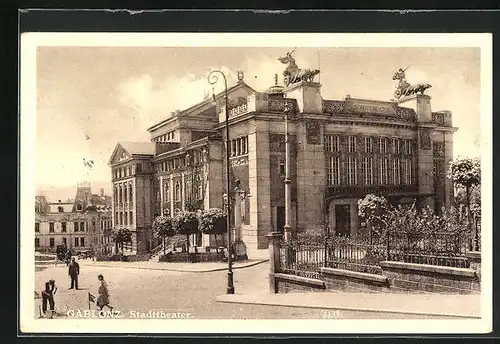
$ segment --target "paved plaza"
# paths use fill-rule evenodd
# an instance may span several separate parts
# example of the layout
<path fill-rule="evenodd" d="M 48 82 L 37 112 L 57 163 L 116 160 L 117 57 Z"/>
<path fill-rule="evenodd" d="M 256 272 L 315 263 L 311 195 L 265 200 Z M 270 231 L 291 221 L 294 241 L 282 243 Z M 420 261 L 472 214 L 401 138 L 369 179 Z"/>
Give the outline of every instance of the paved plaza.
<path fill-rule="evenodd" d="M 107 282 L 111 298 L 111 304 L 123 314 L 127 314 L 131 311 L 147 312 L 150 310 L 191 313 L 194 319 L 258 319 L 321 318 L 325 315 L 317 309 L 252 305 L 239 305 L 216 302 L 216 296 L 225 293 L 227 280 L 225 271 L 218 271 L 201 273 L 191 272 L 183 272 L 149 269 L 136 269 L 128 267 L 120 267 L 112 263 L 110 267 L 94 266 L 92 262 L 80 261 L 79 290 L 68 290 L 70 282 L 67 269 L 64 264 L 60 264 L 56 267 L 52 264 L 45 264 L 38 267 L 35 276 L 36 290 L 40 292 L 45 281 L 55 278 L 58 289 L 55 299 L 56 303 L 56 311 L 63 317 L 68 310 L 88 310 L 88 292 L 97 295 L 98 284 L 97 275 L 103 274 Z M 236 293 L 244 293 L 250 290 L 267 290 L 267 280 L 268 266 L 266 262 L 252 267 L 234 270 L 234 280 Z M 38 306 L 41 300 L 35 300 L 38 314 Z M 96 309 L 95 305 L 91 303 L 91 309 Z"/>

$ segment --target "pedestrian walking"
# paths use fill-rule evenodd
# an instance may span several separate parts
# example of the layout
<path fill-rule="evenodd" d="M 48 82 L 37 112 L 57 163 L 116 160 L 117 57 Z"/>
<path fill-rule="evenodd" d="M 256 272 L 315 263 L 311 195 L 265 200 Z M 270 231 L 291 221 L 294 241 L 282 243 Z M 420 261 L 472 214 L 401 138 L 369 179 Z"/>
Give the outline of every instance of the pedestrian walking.
<path fill-rule="evenodd" d="M 69 265 L 68 273 L 71 279 L 71 287 L 68 289 L 73 289 L 74 287 L 77 291 L 78 289 L 78 276 L 80 271 L 79 264 L 76 262 L 74 256 L 72 259 L 71 257 L 71 262 Z"/>
<path fill-rule="evenodd" d="M 111 311 L 114 307 L 110 306 L 109 293 L 107 286 L 107 285 L 102 274 L 98 275 L 98 277 L 99 282 L 100 280 L 100 285 L 98 289 L 98 296 L 96 304 L 99 307 L 101 311 L 106 305 Z"/>
<path fill-rule="evenodd" d="M 55 309 L 55 305 L 54 296 L 57 290 L 57 288 L 54 280 L 49 280 L 49 281 L 45 283 L 45 288 L 42 292 L 42 310 L 44 315 L 47 315 L 47 306 L 49 306 L 50 310 L 48 317 L 51 319 Z"/>

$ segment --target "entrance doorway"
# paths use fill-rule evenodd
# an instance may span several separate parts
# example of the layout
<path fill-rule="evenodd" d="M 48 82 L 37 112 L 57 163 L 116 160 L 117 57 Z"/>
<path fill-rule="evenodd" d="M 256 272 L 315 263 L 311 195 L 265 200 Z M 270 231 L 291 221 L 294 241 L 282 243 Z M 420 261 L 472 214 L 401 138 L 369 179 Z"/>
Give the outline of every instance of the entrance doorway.
<path fill-rule="evenodd" d="M 350 205 L 335 205 L 335 225 L 336 235 L 343 236 L 349 236 L 351 227 L 350 214 Z"/>
<path fill-rule="evenodd" d="M 277 218 L 276 219 L 276 223 L 277 231 L 281 233 L 282 234 L 284 233 L 285 217 L 285 207 L 283 206 L 277 206 L 276 210 L 276 214 Z"/>

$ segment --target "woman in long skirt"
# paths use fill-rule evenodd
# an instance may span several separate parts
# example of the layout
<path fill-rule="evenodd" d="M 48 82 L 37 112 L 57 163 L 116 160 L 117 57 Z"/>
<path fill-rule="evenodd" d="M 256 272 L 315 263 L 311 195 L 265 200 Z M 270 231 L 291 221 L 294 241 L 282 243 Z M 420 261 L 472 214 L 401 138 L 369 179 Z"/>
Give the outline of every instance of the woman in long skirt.
<path fill-rule="evenodd" d="M 96 304 L 99 307 L 101 311 L 105 305 L 106 306 L 112 311 L 113 307 L 109 305 L 109 294 L 108 290 L 107 285 L 102 274 L 100 274 L 99 276 L 98 274 L 98 279 L 101 283 L 98 290 L 98 296 Z"/>

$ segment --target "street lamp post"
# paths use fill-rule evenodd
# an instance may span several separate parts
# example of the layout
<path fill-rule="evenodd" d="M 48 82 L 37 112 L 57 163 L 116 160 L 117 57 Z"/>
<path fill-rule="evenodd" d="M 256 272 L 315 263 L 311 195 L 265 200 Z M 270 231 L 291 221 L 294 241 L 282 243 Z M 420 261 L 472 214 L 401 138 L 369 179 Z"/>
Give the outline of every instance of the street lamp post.
<path fill-rule="evenodd" d="M 228 98 L 227 80 L 225 75 L 222 71 L 218 70 L 212 70 L 208 76 L 208 80 L 211 85 L 215 85 L 218 81 L 218 76 L 215 74 L 220 74 L 224 80 L 225 91 L 224 95 L 225 105 L 225 117 L 226 139 L 226 180 L 227 206 L 226 210 L 227 224 L 228 246 L 228 259 L 227 288 L 227 294 L 234 294 L 234 289 L 232 265 L 232 256 L 231 223 L 230 217 L 231 213 L 230 181 L 230 162 L 229 158 L 230 154 L 229 127 Z M 213 96 L 215 102 L 215 93 Z"/>
<path fill-rule="evenodd" d="M 291 215 L 292 211 L 291 200 L 291 187 L 290 164 L 291 159 L 290 155 L 290 144 L 288 123 L 289 117 L 292 113 L 292 109 L 289 103 L 290 102 L 286 102 L 284 111 L 285 119 L 285 182 L 285 212 L 284 237 L 287 242 L 292 238 L 293 234 L 291 223 Z"/>

